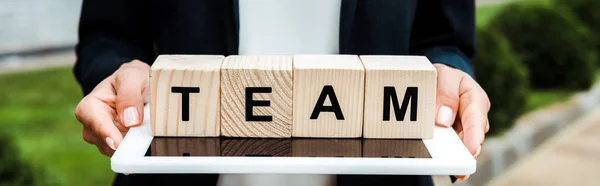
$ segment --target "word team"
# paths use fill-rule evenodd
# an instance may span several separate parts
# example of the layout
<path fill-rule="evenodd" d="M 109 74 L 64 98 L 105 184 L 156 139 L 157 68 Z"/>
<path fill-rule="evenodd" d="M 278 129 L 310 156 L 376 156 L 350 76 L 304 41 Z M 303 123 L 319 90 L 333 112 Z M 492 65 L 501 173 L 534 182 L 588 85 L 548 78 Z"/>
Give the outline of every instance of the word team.
<path fill-rule="evenodd" d="M 343 55 L 296 55 L 292 56 L 276 55 L 221 56 L 217 55 L 160 55 L 152 65 L 150 77 L 150 112 L 152 132 L 153 136 L 210 137 L 283 138 L 297 137 L 320 138 L 356 138 L 421 139 L 433 137 L 437 75 L 436 70 L 425 56 Z"/>

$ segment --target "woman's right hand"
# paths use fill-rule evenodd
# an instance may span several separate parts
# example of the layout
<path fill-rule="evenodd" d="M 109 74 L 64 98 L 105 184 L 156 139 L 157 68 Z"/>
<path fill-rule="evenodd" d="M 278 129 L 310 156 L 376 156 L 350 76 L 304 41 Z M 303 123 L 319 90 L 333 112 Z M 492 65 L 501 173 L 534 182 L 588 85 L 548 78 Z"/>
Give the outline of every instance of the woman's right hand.
<path fill-rule="evenodd" d="M 147 64 L 138 60 L 134 60 L 120 66 L 120 68 L 96 86 L 93 91 L 82 99 L 75 110 L 75 116 L 83 126 L 83 139 L 88 143 L 96 145 L 100 152 L 105 155 L 111 157 L 121 142 L 124 136 L 131 127 L 140 125 L 143 121 L 143 108 L 148 99 L 148 87 L 150 66 Z"/>

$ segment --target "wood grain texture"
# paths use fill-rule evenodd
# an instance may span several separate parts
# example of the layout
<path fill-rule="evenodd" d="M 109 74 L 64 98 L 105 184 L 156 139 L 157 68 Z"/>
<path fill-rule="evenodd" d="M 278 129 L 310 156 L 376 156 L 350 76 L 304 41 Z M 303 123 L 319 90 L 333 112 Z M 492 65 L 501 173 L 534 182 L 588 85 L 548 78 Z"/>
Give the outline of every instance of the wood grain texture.
<path fill-rule="evenodd" d="M 250 139 L 232 138 L 227 139 L 223 139 L 221 146 L 221 152 L 223 156 L 286 156 L 292 156 L 291 143 L 291 139 Z"/>
<path fill-rule="evenodd" d="M 233 137 L 256 137 L 287 138 L 291 137 L 292 127 L 292 82 L 293 76 L 291 56 L 228 56 L 224 61 L 221 71 L 221 103 L 222 107 L 221 114 L 221 130 L 222 136 Z M 250 106 L 246 104 L 247 87 L 271 87 L 271 93 L 253 93 L 252 99 L 257 101 L 270 100 L 270 106 L 257 106 L 251 107 L 254 116 L 271 116 L 273 121 L 247 121 L 246 109 Z"/>
<path fill-rule="evenodd" d="M 150 88 L 150 99 L 151 121 L 152 134 L 155 136 L 220 136 L 220 69 L 224 56 L 210 55 L 160 55 L 151 67 Z M 187 87 L 199 87 L 200 93 L 191 93 L 189 96 L 189 121 L 183 121 L 182 116 L 182 93 L 171 93 L 172 86 Z"/>
<path fill-rule="evenodd" d="M 365 86 L 364 129 L 363 136 L 366 138 L 432 138 L 435 115 L 437 73 L 435 68 L 427 58 L 422 56 L 360 56 L 366 71 Z M 416 117 L 416 121 L 411 121 L 410 116 L 411 113 L 410 104 L 407 105 L 406 112 L 402 121 L 398 121 L 394 115 L 403 113 L 395 113 L 391 99 L 384 97 L 384 87 L 395 87 L 399 107 L 401 106 L 407 89 L 407 87 L 418 87 Z M 390 102 L 389 106 L 390 116 L 389 121 L 384 121 L 383 117 L 385 101 Z M 411 103 L 415 99 L 411 99 Z"/>
<path fill-rule="evenodd" d="M 360 139 L 292 139 L 292 152 L 294 157 L 362 157 L 361 141 Z"/>
<path fill-rule="evenodd" d="M 362 133 L 364 93 L 364 68 L 357 55 L 294 55 L 293 118 L 293 132 L 292 136 L 297 137 L 349 138 L 361 137 Z M 338 120 L 333 112 L 320 112 L 318 119 L 310 119 L 318 99 L 325 85 L 331 85 L 335 91 L 336 95 L 345 120 Z M 328 97 L 324 105 L 331 106 L 330 98 Z"/>
<path fill-rule="evenodd" d="M 381 139 L 365 139 L 363 142 L 363 157 L 378 157 L 401 158 L 431 158 L 429 153 L 422 140 L 410 139 L 401 140 Z"/>
<path fill-rule="evenodd" d="M 154 156 L 220 156 L 220 138 L 179 138 L 169 137 L 167 138 L 154 138 L 151 145 L 151 155 Z"/>

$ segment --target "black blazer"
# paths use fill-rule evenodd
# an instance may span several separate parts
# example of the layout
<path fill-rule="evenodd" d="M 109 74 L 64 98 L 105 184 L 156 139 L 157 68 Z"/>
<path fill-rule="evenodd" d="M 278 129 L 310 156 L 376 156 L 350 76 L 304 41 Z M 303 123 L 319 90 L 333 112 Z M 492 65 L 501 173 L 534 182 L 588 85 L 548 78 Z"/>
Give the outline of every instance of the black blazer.
<path fill-rule="evenodd" d="M 210 54 L 233 55 L 238 53 L 238 37 L 237 0 L 84 0 L 79 24 L 79 42 L 76 48 L 77 61 L 74 70 L 74 74 L 81 85 L 85 94 L 89 93 L 98 83 L 111 74 L 123 63 L 138 59 L 151 64 L 158 54 Z M 472 74 L 470 62 L 474 52 L 474 0 L 342 0 L 339 41 L 340 54 L 351 54 L 426 55 L 433 63 L 444 63 Z"/>
<path fill-rule="evenodd" d="M 238 31 L 237 0 L 84 0 L 79 24 L 79 42 L 76 47 L 77 61 L 73 71 L 85 94 L 89 93 L 101 81 L 111 74 L 123 63 L 138 59 L 151 65 L 158 54 L 210 54 L 233 55 L 238 53 Z M 339 48 L 341 54 L 425 55 L 434 63 L 443 63 L 473 74 L 470 62 L 474 52 L 474 0 L 342 0 L 340 21 Z M 128 176 L 118 175 L 114 185 L 150 185 L 163 183 L 169 185 L 180 183 L 215 185 L 217 175 L 132 175 Z M 376 185 L 380 184 L 421 185 L 432 185 L 431 178 L 426 176 L 338 176 L 338 182 L 343 185 Z"/>

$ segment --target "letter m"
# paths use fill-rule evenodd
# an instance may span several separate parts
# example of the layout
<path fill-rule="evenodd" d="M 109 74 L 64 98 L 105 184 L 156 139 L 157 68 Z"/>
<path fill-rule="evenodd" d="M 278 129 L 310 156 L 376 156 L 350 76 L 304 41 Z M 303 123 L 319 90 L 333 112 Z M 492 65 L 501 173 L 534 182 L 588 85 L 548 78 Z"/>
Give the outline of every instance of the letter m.
<path fill-rule="evenodd" d="M 389 121 L 391 112 L 390 103 L 393 105 L 396 121 L 404 121 L 408 105 L 409 101 L 411 105 L 410 108 L 410 121 L 417 121 L 417 113 L 418 91 L 418 87 L 407 87 L 402 103 L 400 107 L 395 87 L 389 86 L 384 86 L 383 107 L 383 121 Z"/>

